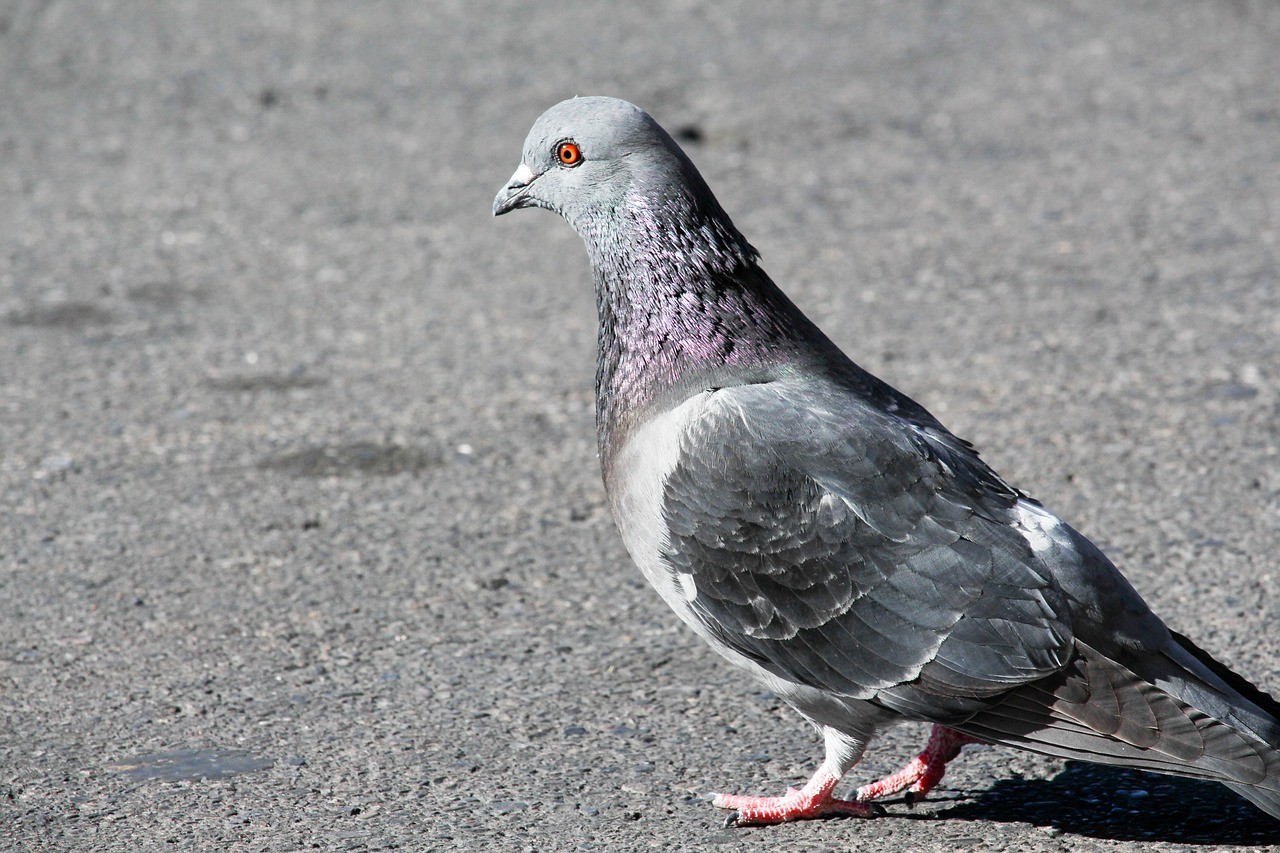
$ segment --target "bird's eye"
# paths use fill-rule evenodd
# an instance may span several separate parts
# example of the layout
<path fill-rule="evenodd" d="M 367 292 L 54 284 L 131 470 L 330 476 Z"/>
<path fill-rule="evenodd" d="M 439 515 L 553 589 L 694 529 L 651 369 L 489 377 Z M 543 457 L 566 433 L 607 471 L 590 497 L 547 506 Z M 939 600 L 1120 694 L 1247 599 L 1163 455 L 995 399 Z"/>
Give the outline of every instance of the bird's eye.
<path fill-rule="evenodd" d="M 562 141 L 556 147 L 555 154 L 558 161 L 561 165 L 570 167 L 578 165 L 582 159 L 582 155 L 579 146 L 575 143 L 571 141 Z"/>

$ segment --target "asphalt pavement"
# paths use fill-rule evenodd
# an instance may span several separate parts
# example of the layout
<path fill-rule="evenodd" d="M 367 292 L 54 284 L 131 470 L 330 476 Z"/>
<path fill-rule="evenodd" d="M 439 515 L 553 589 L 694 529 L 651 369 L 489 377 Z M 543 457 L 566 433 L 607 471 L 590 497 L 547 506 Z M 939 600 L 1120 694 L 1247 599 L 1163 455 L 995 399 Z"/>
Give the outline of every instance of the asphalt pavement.
<path fill-rule="evenodd" d="M 708 792 L 775 793 L 807 777 L 822 754 L 816 735 L 769 693 L 742 679 L 683 629 L 629 563 L 603 501 L 592 422 L 595 316 L 585 252 L 567 224 L 542 212 L 491 219 L 491 198 L 518 164 L 524 133 L 545 107 L 574 94 L 613 94 L 643 106 L 677 135 L 776 280 L 858 361 L 923 403 L 1011 480 L 1100 543 L 1167 622 L 1267 689 L 1280 690 L 1280 12 L 1273 2 L 874 3 L 102 2 L 0 2 L 0 848 L 23 850 L 1154 850 L 1280 844 L 1280 827 L 1221 787 L 982 748 L 970 749 L 929 803 L 879 818 L 725 830 Z M 926 732 L 913 724 L 879 740 L 853 776 L 865 782 L 913 756 Z"/>

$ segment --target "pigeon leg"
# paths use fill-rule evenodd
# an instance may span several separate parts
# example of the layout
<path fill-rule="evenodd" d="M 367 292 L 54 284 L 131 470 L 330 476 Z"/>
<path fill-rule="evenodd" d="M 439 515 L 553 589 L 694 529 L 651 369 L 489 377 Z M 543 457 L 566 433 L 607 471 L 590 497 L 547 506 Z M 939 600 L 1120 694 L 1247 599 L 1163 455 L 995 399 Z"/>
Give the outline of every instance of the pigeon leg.
<path fill-rule="evenodd" d="M 884 812 L 880 806 L 869 803 L 834 798 L 831 793 L 846 771 L 859 760 L 865 748 L 865 740 L 854 740 L 828 728 L 824 730 L 826 744 L 826 758 L 823 764 L 802 789 L 789 788 L 783 796 L 748 796 L 729 794 L 714 794 L 713 802 L 716 807 L 735 810 L 725 822 L 725 826 L 745 826 L 773 824 L 805 819 L 833 816 L 873 817 Z"/>
<path fill-rule="evenodd" d="M 924 798 L 943 777 L 947 763 L 957 757 L 963 745 L 982 741 L 941 725 L 934 725 L 926 746 L 912 761 L 896 772 L 879 780 L 860 787 L 855 795 L 860 803 L 881 798 L 907 789 L 906 800 L 909 805 Z"/>

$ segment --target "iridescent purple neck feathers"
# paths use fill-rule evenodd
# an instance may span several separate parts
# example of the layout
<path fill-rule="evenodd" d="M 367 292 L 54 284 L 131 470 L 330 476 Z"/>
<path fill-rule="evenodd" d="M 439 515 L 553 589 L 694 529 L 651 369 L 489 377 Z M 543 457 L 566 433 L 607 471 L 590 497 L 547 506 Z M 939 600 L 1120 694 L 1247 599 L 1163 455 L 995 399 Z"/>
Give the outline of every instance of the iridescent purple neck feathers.
<path fill-rule="evenodd" d="M 624 204 L 606 214 L 577 223 L 593 263 L 599 318 L 596 408 L 601 455 L 605 462 L 637 420 L 665 401 L 672 404 L 697 390 L 766 380 L 794 361 L 823 336 L 758 267 L 756 251 L 736 229 L 704 186 L 653 205 L 653 199 L 629 193 Z"/>

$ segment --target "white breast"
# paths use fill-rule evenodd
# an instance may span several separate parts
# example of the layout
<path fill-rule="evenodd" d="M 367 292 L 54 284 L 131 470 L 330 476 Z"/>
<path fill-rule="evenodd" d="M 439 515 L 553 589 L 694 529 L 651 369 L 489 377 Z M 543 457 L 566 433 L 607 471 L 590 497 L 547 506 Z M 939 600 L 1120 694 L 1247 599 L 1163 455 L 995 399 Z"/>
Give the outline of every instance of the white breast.
<path fill-rule="evenodd" d="M 682 440 L 690 424 L 696 421 L 706 410 L 712 394 L 705 392 L 693 396 L 677 407 L 652 419 L 637 430 L 619 453 L 614 463 L 613 487 L 610 496 L 613 512 L 625 545 L 641 571 L 665 601 L 685 622 L 701 632 L 689 608 L 696 595 L 691 578 L 681 580 L 661 556 L 669 546 L 669 534 L 662 510 L 665 483 L 679 461 Z"/>

